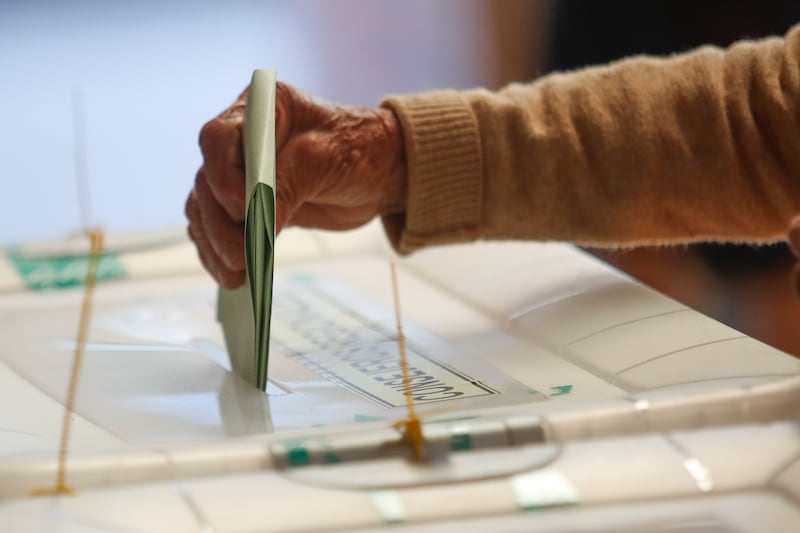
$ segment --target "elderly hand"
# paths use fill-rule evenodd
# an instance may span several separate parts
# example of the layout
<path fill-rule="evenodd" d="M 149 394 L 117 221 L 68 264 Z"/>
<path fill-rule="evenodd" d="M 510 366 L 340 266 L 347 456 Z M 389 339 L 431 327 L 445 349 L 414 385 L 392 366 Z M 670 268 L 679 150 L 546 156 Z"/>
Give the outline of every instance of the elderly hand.
<path fill-rule="evenodd" d="M 276 233 L 288 225 L 340 230 L 354 228 L 367 222 L 375 216 L 405 211 L 406 173 L 404 150 L 397 122 L 391 111 L 379 108 L 365 109 L 338 106 L 313 98 L 279 81 L 276 96 Z M 242 130 L 246 100 L 246 90 L 234 104 L 203 126 L 200 135 L 200 145 L 204 160 L 186 205 L 190 237 L 195 241 L 203 265 L 223 287 L 234 288 L 244 282 L 245 268 L 243 223 L 245 212 Z"/>

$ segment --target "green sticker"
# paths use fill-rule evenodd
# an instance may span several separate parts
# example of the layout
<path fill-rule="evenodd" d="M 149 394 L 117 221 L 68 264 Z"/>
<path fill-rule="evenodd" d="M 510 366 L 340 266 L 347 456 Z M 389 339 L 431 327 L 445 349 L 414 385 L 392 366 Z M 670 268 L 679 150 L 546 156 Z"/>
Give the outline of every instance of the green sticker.
<path fill-rule="evenodd" d="M 368 415 L 359 414 L 355 414 L 354 417 L 355 422 L 361 423 L 379 421 L 385 420 L 384 417 Z"/>
<path fill-rule="evenodd" d="M 472 449 L 472 439 L 470 433 L 455 433 L 451 435 L 451 450 L 456 451 L 461 451 L 468 450 Z"/>
<path fill-rule="evenodd" d="M 300 445 L 297 445 L 290 448 L 288 452 L 288 461 L 291 466 L 301 466 L 308 465 L 310 459 L 308 450 L 304 447 Z"/>
<path fill-rule="evenodd" d="M 29 258 L 13 252 L 9 254 L 9 258 L 28 289 L 35 290 L 60 289 L 80 286 L 85 283 L 89 262 L 89 256 L 73 256 L 42 258 Z M 105 280 L 125 277 L 127 273 L 117 254 L 107 253 L 101 256 L 98 262 L 96 280 Z"/>
<path fill-rule="evenodd" d="M 551 387 L 551 391 L 553 391 L 550 395 L 551 397 L 563 395 L 570 394 L 573 387 L 572 385 L 562 385 L 560 386 L 555 386 Z"/>

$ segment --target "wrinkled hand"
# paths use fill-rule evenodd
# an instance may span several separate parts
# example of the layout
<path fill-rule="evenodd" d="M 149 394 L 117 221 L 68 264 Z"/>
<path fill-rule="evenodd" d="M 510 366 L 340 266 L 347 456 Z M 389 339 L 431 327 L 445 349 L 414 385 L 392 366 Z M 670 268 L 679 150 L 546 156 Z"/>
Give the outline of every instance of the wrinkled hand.
<path fill-rule="evenodd" d="M 406 175 L 404 149 L 396 119 L 389 110 L 342 107 L 315 99 L 279 81 L 276 96 L 276 233 L 288 225 L 339 230 L 354 228 L 367 222 L 375 216 L 405 211 Z M 195 241 L 203 265 L 223 287 L 234 288 L 243 283 L 245 274 L 244 240 L 245 196 L 242 132 L 247 90 L 234 104 L 203 126 L 200 135 L 200 145 L 204 160 L 186 205 L 190 237 Z"/>

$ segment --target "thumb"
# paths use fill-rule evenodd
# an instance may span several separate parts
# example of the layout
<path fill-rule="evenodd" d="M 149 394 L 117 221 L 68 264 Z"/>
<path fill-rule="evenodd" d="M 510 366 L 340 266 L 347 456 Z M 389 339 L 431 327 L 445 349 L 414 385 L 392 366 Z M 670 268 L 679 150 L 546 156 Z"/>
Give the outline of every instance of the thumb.
<path fill-rule="evenodd" d="M 276 179 L 275 204 L 276 216 L 276 223 L 275 232 L 276 237 L 284 227 L 289 224 L 292 216 L 299 206 L 297 204 L 297 197 L 292 182 L 284 175 L 277 174 Z"/>
<path fill-rule="evenodd" d="M 275 124 L 275 133 L 276 151 L 279 154 L 288 141 L 293 129 L 293 124 L 294 108 L 296 100 L 294 89 L 285 83 L 278 81 L 276 85 Z"/>
<path fill-rule="evenodd" d="M 295 90 L 290 86 L 278 80 L 276 87 L 275 132 L 276 154 L 276 167 L 277 165 L 275 199 L 276 221 L 275 234 L 277 236 L 289 220 L 296 208 L 295 204 L 297 195 L 293 191 L 294 184 L 292 184 L 286 173 L 281 173 L 283 159 L 285 163 L 286 158 L 282 153 L 292 133 L 293 125 L 294 106 L 296 105 L 296 97 Z"/>

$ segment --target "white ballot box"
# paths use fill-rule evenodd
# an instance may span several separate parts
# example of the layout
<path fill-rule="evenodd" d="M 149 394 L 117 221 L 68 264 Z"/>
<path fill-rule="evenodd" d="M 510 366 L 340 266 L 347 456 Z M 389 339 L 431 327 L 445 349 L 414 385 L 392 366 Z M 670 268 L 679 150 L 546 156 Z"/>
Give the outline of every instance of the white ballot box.
<path fill-rule="evenodd" d="M 200 267 L 193 246 L 177 233 L 109 237 L 109 253 L 103 258 L 73 422 L 67 478 L 77 495 L 30 499 L 29 492 L 53 483 L 81 298 L 80 275 L 86 244 L 77 241 L 9 248 L 0 259 L 0 395 L 0 522 L 14 531 L 334 531 L 338 530 L 479 531 L 795 531 L 800 525 L 800 435 L 797 424 L 800 401 L 800 362 L 653 291 L 567 244 L 487 243 L 442 247 L 399 258 L 391 251 L 377 223 L 356 231 L 342 234 L 287 230 L 277 240 L 268 389 L 264 393 L 232 373 L 215 313 L 216 285 Z M 425 462 L 415 462 L 393 423 L 406 415 L 388 262 L 397 261 L 413 397 L 424 422 Z"/>

